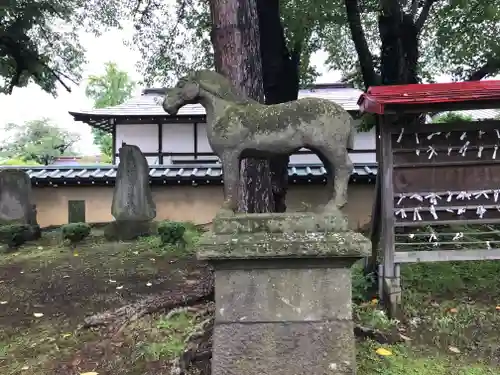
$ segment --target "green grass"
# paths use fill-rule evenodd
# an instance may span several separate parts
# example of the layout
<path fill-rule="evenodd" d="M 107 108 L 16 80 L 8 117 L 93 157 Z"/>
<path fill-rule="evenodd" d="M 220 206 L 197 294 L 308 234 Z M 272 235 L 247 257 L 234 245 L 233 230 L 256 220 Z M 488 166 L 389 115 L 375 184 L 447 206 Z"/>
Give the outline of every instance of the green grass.
<path fill-rule="evenodd" d="M 157 335 L 156 339 L 150 338 L 151 342 L 145 343 L 140 347 L 140 355 L 142 354 L 147 359 L 155 361 L 162 360 L 171 360 L 180 355 L 184 349 L 185 346 L 184 341 L 193 328 L 194 322 L 192 317 L 186 313 L 181 313 L 169 318 L 161 316 L 157 319 L 155 327 L 158 334 Z"/>
<path fill-rule="evenodd" d="M 370 341 L 358 343 L 358 375 L 380 374 L 389 375 L 478 375 L 500 374 L 500 312 L 496 309 L 500 301 L 500 262 L 490 261 L 481 262 L 428 263 L 405 265 L 402 269 L 404 321 L 389 320 L 379 304 L 366 295 L 366 281 L 358 264 L 353 269 L 353 295 L 365 296 L 365 302 L 358 302 L 354 308 L 354 319 L 365 326 L 376 328 L 384 332 L 394 332 L 403 334 L 407 342 L 396 345 L 382 345 Z M 375 353 L 380 346 L 390 350 L 393 354 L 384 358 Z"/>

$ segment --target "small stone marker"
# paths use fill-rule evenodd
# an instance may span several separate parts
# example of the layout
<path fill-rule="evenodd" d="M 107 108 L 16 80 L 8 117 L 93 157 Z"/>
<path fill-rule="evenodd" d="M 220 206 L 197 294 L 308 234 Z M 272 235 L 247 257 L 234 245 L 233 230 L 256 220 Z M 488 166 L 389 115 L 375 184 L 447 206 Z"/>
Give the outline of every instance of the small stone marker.
<path fill-rule="evenodd" d="M 116 177 L 111 212 L 116 221 L 112 222 L 104 231 L 107 238 L 121 240 L 130 240 L 142 235 L 148 235 L 152 229 L 152 221 L 156 216 L 156 207 L 152 197 L 152 193 L 149 184 L 149 166 L 145 157 L 139 148 L 134 145 L 124 144 L 119 150 L 119 164 Z"/>
<path fill-rule="evenodd" d="M 21 170 L 11 169 L 0 170 L 0 225 L 21 224 L 27 225 L 26 238 L 28 241 L 40 238 L 40 228 L 37 223 L 36 212 L 36 208 L 33 197 L 31 185 L 31 181 L 27 173 Z"/>
<path fill-rule="evenodd" d="M 252 375 L 355 374 L 356 370 L 351 298 L 351 266 L 357 260 L 370 254 L 370 241 L 359 233 L 348 230 L 346 218 L 339 212 L 324 214 L 302 213 L 268 214 L 241 214 L 215 217 L 212 231 L 205 234 L 199 244 L 198 258 L 209 261 L 215 268 L 215 288 L 216 314 L 213 341 L 212 375 Z"/>

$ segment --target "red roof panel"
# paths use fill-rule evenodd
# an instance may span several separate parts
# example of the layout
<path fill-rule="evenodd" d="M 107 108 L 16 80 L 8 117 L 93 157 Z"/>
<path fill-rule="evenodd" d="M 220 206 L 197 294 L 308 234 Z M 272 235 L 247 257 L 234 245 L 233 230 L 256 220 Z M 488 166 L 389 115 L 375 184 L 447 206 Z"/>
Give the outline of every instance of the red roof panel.
<path fill-rule="evenodd" d="M 496 103 L 500 106 L 500 80 L 486 80 L 484 81 L 477 81 L 423 84 L 394 85 L 370 87 L 358 100 L 360 111 L 379 114 L 383 114 L 387 105 L 426 105 L 446 103 L 471 102 L 478 101 L 491 101 L 493 105 Z"/>

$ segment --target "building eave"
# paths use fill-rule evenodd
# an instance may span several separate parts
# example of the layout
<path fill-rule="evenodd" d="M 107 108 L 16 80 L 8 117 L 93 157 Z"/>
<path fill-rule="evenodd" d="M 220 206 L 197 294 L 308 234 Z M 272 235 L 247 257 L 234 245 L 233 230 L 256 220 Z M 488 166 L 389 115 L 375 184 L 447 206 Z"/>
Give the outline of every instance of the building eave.
<path fill-rule="evenodd" d="M 18 169 L 26 171 L 34 186 L 113 186 L 116 178 L 117 166 L 111 165 L 89 165 L 87 166 L 44 166 L 40 167 L 10 166 L 1 167 L 5 169 Z M 150 166 L 149 178 L 152 185 L 219 185 L 223 183 L 223 176 L 221 164 L 206 164 L 204 165 L 158 165 Z M 290 184 L 321 184 L 326 182 L 326 171 L 321 164 L 298 164 L 289 166 L 288 171 Z M 351 177 L 351 183 L 373 183 L 377 175 L 377 165 L 355 165 Z"/>

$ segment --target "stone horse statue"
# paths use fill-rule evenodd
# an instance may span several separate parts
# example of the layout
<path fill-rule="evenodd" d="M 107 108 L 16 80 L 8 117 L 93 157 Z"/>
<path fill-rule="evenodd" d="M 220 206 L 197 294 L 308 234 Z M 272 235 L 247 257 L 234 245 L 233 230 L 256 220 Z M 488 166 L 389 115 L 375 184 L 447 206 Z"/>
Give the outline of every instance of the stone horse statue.
<path fill-rule="evenodd" d="M 227 78 L 213 71 L 201 70 L 192 73 L 180 79 L 174 88 L 167 89 L 163 105 L 164 111 L 174 116 L 183 105 L 200 103 L 206 111 L 208 141 L 211 147 L 221 160 L 224 174 L 224 188 L 225 200 L 223 208 L 235 212 L 237 208 L 237 191 L 240 175 L 240 159 L 245 158 L 269 158 L 275 155 L 291 154 L 305 147 L 316 153 L 323 163 L 327 173 L 327 184 L 330 194 L 325 210 L 340 208 L 346 204 L 348 183 L 353 166 L 347 151 L 353 148 L 354 129 L 351 116 L 340 105 L 328 100 L 313 98 L 305 98 L 290 102 L 274 105 L 264 105 L 247 97 L 234 87 Z"/>

